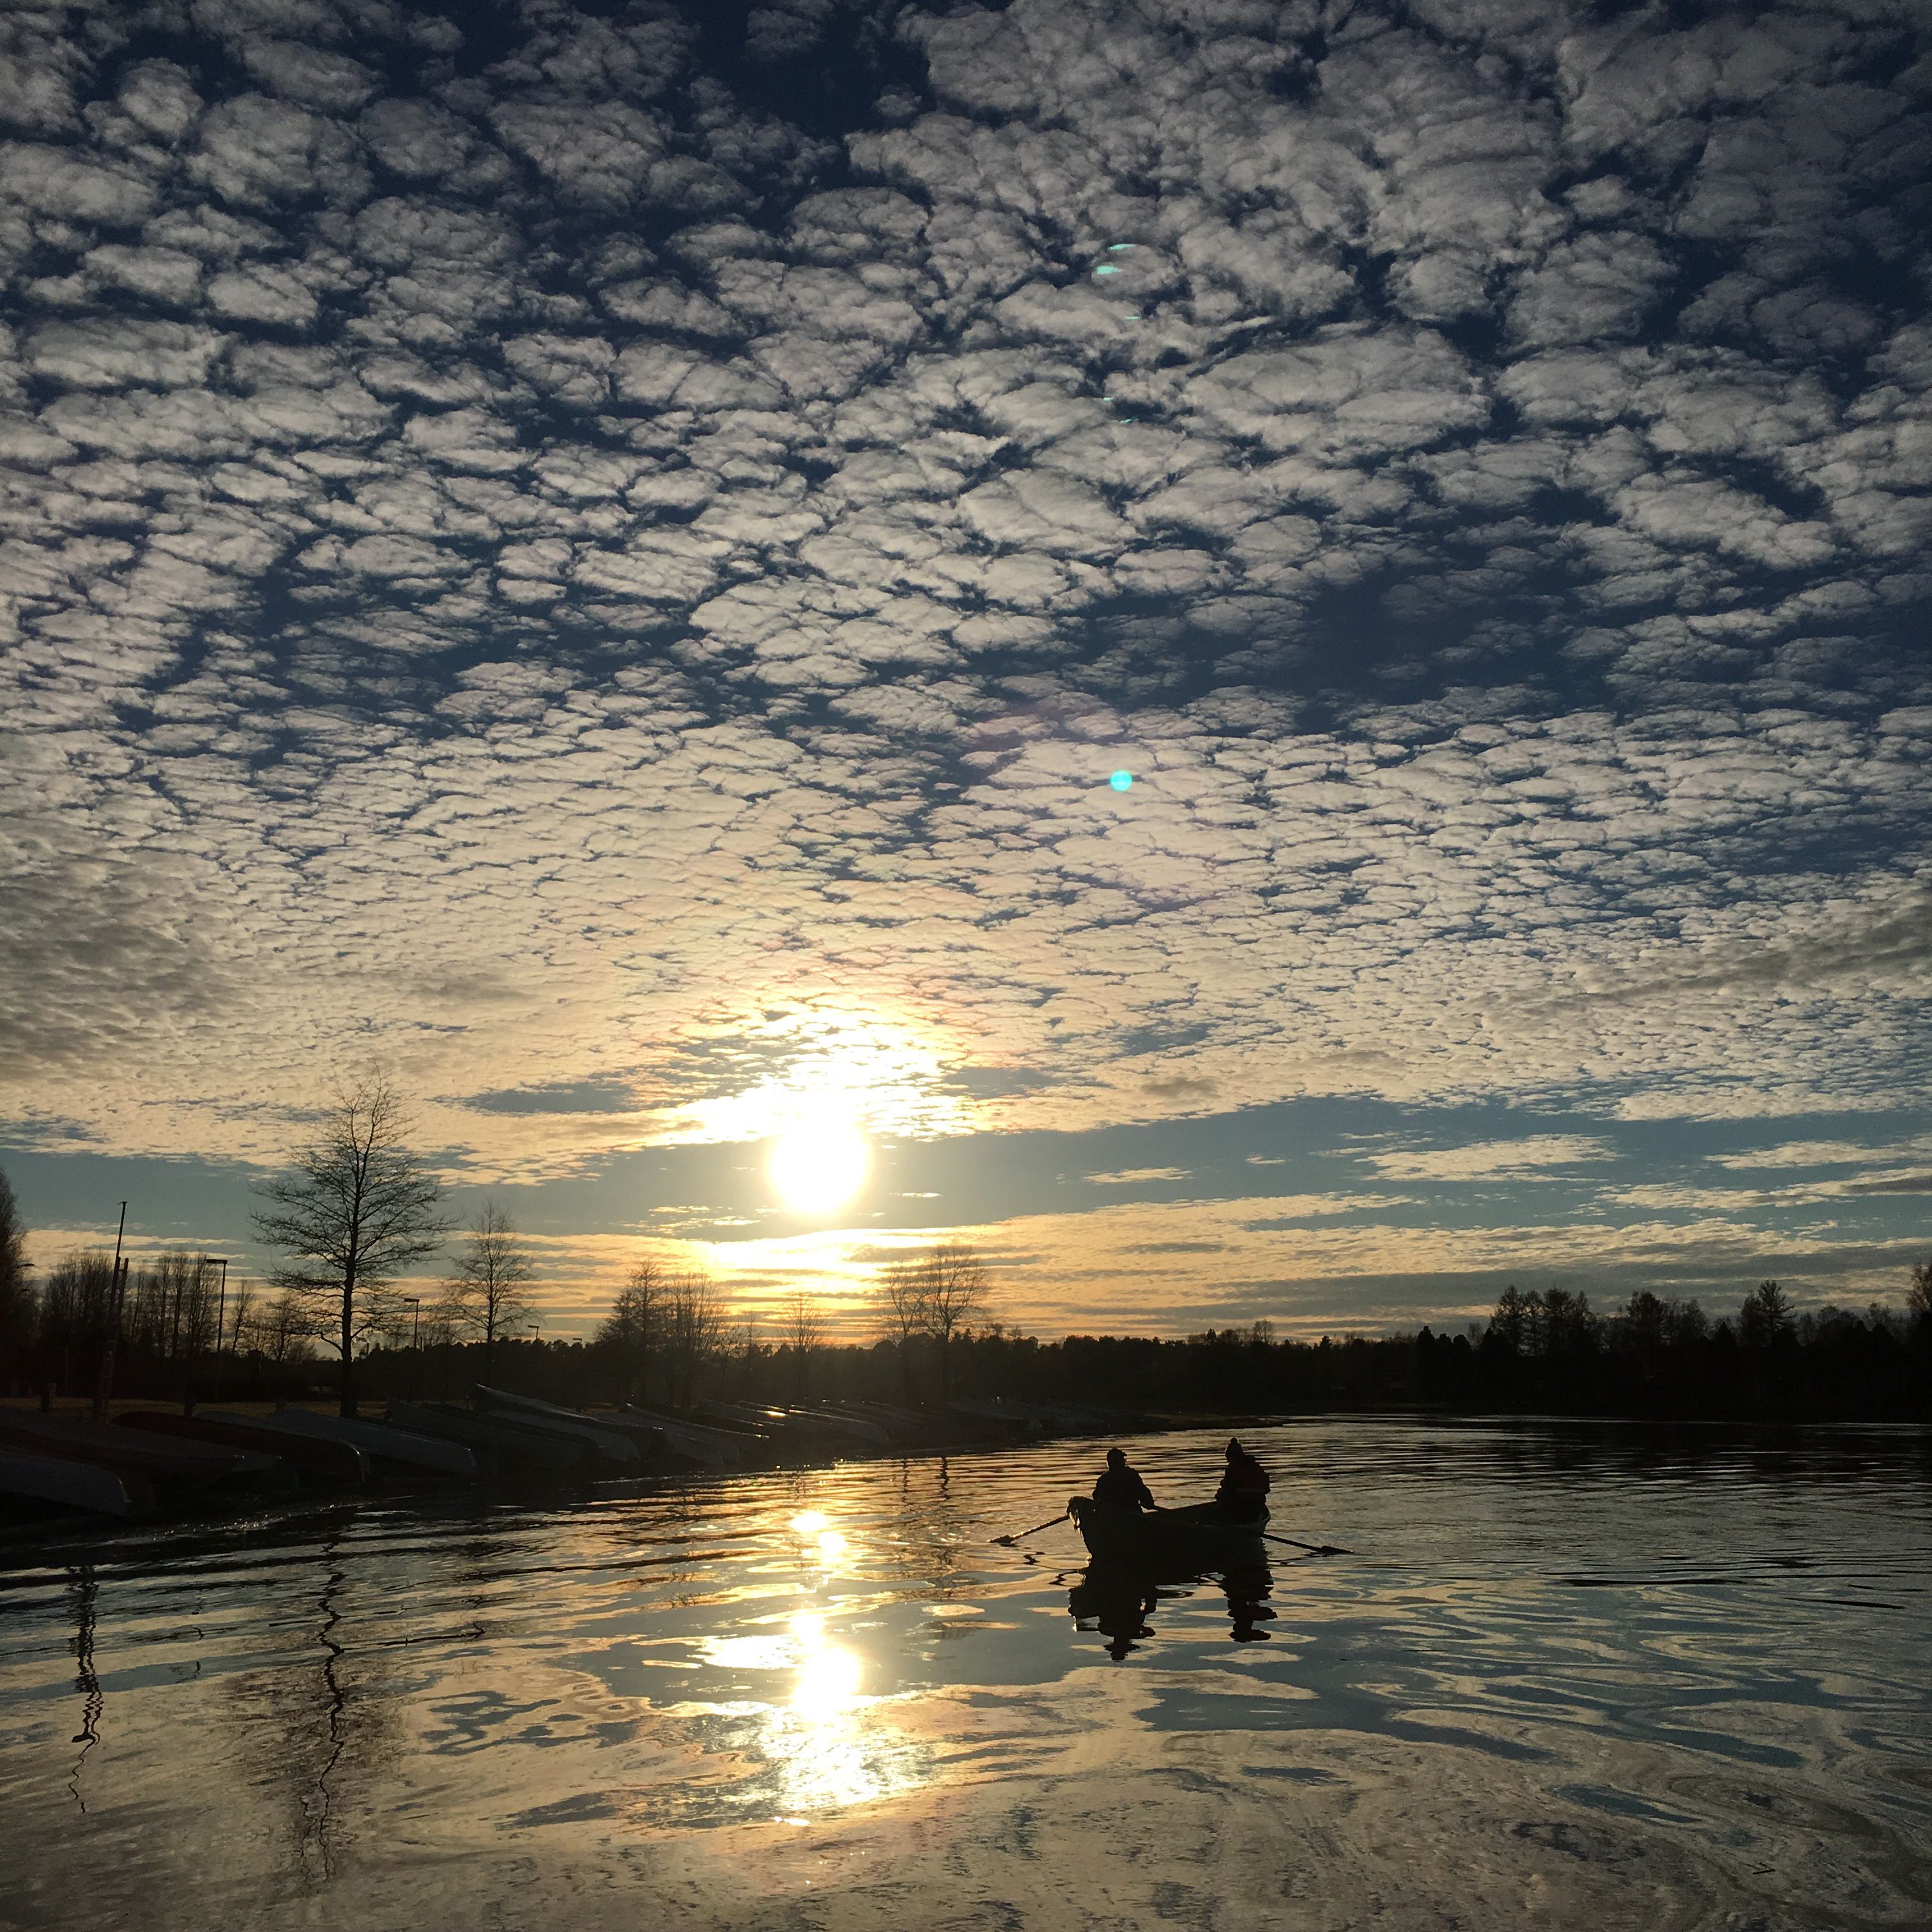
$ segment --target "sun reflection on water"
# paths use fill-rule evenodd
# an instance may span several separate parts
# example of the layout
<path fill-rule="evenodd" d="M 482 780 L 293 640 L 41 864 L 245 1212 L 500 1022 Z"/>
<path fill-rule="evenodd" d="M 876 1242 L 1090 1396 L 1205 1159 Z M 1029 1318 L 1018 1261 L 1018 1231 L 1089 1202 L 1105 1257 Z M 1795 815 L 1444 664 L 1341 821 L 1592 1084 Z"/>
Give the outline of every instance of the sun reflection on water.
<path fill-rule="evenodd" d="M 926 1776 L 920 1757 L 880 1716 L 893 1698 L 866 1694 L 867 1660 L 836 1628 L 836 1610 L 815 1604 L 793 1610 L 782 1624 L 759 1634 L 707 1637 L 698 1646 L 700 1662 L 741 1679 L 770 1673 L 770 1692 L 711 1707 L 715 1713 L 750 1722 L 741 1746 L 766 1766 L 760 1796 L 775 1803 L 781 1816 L 803 1816 L 872 1801 L 916 1787 Z M 799 1587 L 816 1592 L 825 1587 L 833 1560 L 852 1554 L 852 1541 L 821 1511 L 806 1509 L 792 1517 L 786 1526 L 800 1539 L 802 1563 L 820 1574 Z"/>

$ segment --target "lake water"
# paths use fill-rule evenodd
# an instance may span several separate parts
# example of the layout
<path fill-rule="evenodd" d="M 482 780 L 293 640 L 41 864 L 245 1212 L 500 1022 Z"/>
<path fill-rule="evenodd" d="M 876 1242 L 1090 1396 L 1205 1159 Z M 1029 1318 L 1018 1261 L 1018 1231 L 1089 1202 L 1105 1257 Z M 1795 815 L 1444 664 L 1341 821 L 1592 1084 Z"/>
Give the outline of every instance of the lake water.
<path fill-rule="evenodd" d="M 1761 1432 L 1362 1420 L 1291 1424 L 1250 1437 L 1276 1474 L 1274 1528 L 1354 1552 L 1278 1564 L 1268 1578 L 1173 1583 L 1154 1601 L 1082 1590 L 1080 1546 L 1064 1526 L 1010 1551 L 990 1539 L 1050 1515 L 1094 1477 L 1100 1444 L 1076 1444 L 600 1494 L 578 1506 L 370 1502 L 200 1528 L 0 1550 L 0 1926 L 25 1928 L 1926 1928 L 1932 1910 L 1932 1437 L 1921 1431 Z M 1220 1436 L 1152 1438 L 1136 1457 L 1164 1502 L 1207 1492 Z"/>

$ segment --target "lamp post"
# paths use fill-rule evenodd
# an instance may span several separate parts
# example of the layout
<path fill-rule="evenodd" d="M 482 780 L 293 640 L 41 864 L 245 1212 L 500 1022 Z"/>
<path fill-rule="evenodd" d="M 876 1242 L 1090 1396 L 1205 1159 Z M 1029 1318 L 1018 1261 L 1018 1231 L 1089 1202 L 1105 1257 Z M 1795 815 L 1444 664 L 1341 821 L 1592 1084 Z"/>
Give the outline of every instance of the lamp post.
<path fill-rule="evenodd" d="M 404 1298 L 412 1312 L 412 1358 L 409 1387 L 409 1399 L 412 1402 L 416 1399 L 420 1353 L 420 1297 Z"/>
<path fill-rule="evenodd" d="M 103 1354 L 98 1373 L 92 1413 L 96 1420 L 104 1419 L 107 1405 L 111 1398 L 124 1286 L 122 1252 L 128 1203 L 121 1202 L 112 1278 L 109 1300 L 109 1318 Z"/>
<path fill-rule="evenodd" d="M 212 1377 L 215 1384 L 214 1400 L 220 1400 L 220 1358 L 225 1320 L 226 1277 L 229 1263 L 228 1258 L 204 1258 L 213 1261 L 220 1269 L 218 1302 L 218 1315 L 214 1339 Z"/>

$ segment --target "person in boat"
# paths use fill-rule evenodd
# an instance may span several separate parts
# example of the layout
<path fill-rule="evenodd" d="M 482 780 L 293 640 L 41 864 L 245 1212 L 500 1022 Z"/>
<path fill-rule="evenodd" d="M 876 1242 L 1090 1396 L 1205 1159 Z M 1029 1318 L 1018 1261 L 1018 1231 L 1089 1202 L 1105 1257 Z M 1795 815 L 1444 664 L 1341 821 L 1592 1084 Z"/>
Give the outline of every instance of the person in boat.
<path fill-rule="evenodd" d="M 1106 1451 L 1106 1467 L 1092 1488 L 1092 1502 L 1102 1508 L 1151 1511 L 1158 1507 L 1142 1477 L 1130 1466 L 1123 1450 L 1116 1447 Z"/>
<path fill-rule="evenodd" d="M 1226 1446 L 1225 1467 L 1214 1501 L 1214 1513 L 1220 1520 L 1233 1522 L 1260 1522 L 1267 1518 L 1270 1478 L 1262 1465 L 1234 1438 Z"/>

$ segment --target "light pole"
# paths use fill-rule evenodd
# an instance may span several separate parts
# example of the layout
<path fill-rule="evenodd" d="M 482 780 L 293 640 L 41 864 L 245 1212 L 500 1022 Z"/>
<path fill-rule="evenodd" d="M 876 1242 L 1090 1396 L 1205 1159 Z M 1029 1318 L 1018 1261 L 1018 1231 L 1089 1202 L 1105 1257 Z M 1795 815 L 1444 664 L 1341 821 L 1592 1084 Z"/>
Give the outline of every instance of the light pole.
<path fill-rule="evenodd" d="M 229 1264 L 228 1258 L 203 1258 L 212 1260 L 221 1270 L 218 1289 L 217 1324 L 214 1333 L 212 1364 L 212 1377 L 215 1384 L 215 1400 L 220 1400 L 220 1354 L 225 1318 L 226 1276 Z"/>
<path fill-rule="evenodd" d="M 101 1360 L 98 1372 L 92 1413 L 95 1420 L 104 1419 L 107 1405 L 111 1397 L 124 1286 L 122 1270 L 122 1246 L 128 1203 L 124 1200 L 121 1204 L 112 1277 L 109 1301 L 109 1321 Z"/>
<path fill-rule="evenodd" d="M 412 1312 L 412 1360 L 409 1387 L 409 1400 L 416 1400 L 418 1372 L 420 1356 L 420 1297 L 404 1298 Z"/>

